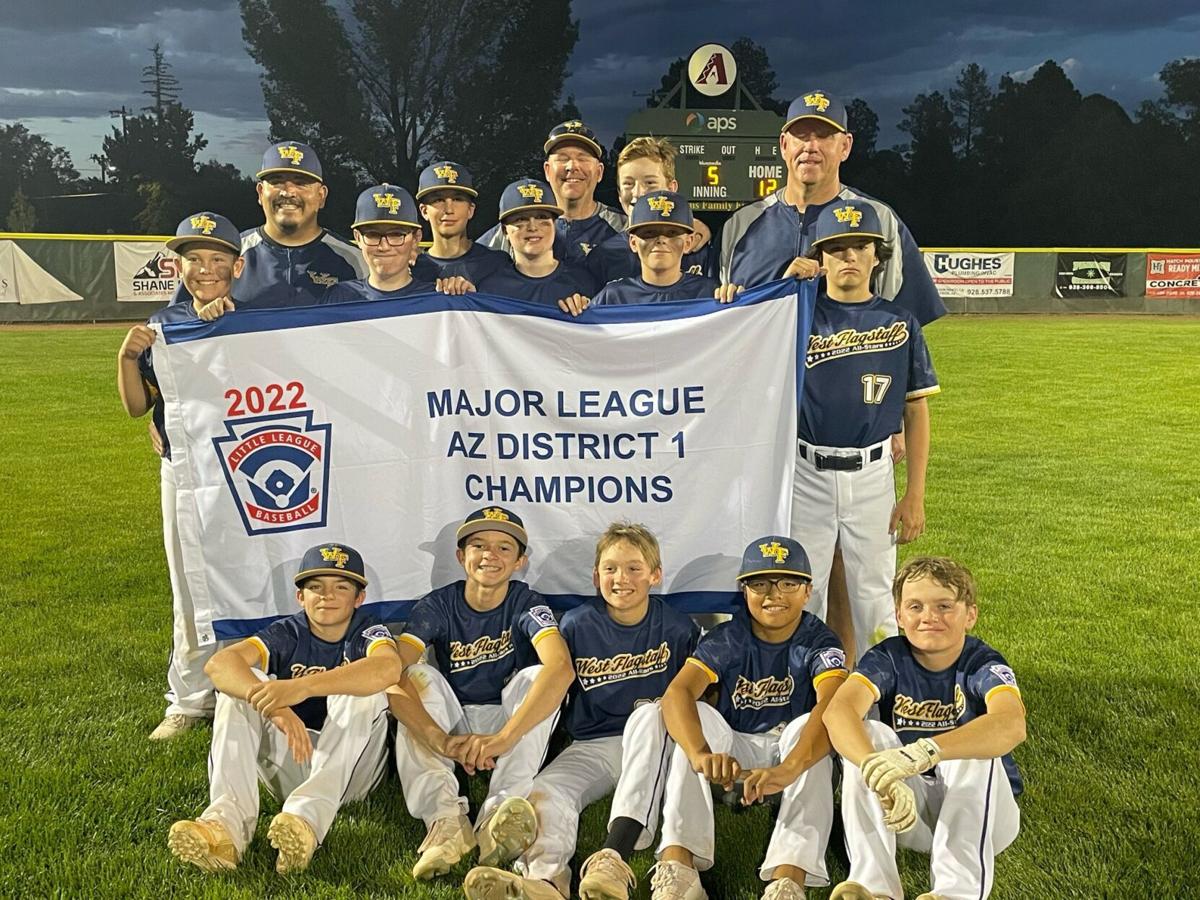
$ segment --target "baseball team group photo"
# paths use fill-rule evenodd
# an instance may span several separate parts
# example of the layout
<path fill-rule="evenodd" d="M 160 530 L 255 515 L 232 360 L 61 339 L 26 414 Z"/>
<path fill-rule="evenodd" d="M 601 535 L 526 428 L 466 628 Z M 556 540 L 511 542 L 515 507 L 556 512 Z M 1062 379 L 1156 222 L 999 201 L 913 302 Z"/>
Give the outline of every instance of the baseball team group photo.
<path fill-rule="evenodd" d="M 0 254 L 0 377 L 7 391 L 0 477 L 4 501 L 6 806 L 0 892 L 14 896 L 384 896 L 611 900 L 1187 897 L 1199 889 L 1184 855 L 1197 832 L 1194 691 L 1197 488 L 1189 459 L 1200 271 L 1190 211 L 1171 230 L 1093 215 L 1048 225 L 1064 193 L 1051 181 L 988 182 L 992 155 L 1028 139 L 1015 120 L 1118 120 L 1071 84 L 1094 75 L 1050 62 L 991 86 L 975 63 L 902 109 L 906 142 L 889 151 L 850 66 L 804 66 L 768 50 L 788 40 L 693 41 L 616 136 L 606 100 L 560 96 L 569 58 L 607 28 L 586 3 L 509 3 L 502 35 L 480 32 L 492 0 L 470 0 L 449 19 L 397 3 L 309 4 L 361 98 L 332 101 L 293 67 L 304 33 L 273 0 L 240 0 L 245 44 L 261 76 L 270 132 L 247 142 L 250 175 L 195 168 L 176 186 L 146 176 L 109 188 L 105 167 L 165 153 L 170 117 L 192 129 L 165 45 L 145 70 L 151 111 L 109 127 L 99 182 L 41 197 L 18 181 Z M 412 80 L 411 62 L 374 56 L 410 19 L 417 35 L 531 64 L 550 100 L 513 121 L 479 100 L 515 89 L 466 64 L 439 88 Z M 1163 183 L 1200 147 L 1188 56 L 1160 69 L 1166 93 L 1124 121 L 1155 146 Z M 446 106 L 438 125 L 382 166 L 356 115 L 387 128 L 387 92 Z M 22 137 L 24 160 L 51 159 L 23 124 L 0 125 L 0 143 Z M 124 229 L 103 228 L 128 196 L 144 205 Z M 50 226 L 68 208 L 80 210 L 75 228 Z M 1028 227 L 1008 204 L 1028 198 Z"/>

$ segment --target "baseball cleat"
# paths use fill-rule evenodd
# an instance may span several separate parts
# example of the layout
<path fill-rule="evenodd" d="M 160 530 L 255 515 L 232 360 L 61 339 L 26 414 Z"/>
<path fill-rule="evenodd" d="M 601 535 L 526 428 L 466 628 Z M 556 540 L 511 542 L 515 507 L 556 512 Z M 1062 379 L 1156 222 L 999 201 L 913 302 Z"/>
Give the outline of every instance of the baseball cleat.
<path fill-rule="evenodd" d="M 430 827 L 426 837 L 418 849 L 420 855 L 412 870 L 413 876 L 419 879 L 429 879 L 446 873 L 461 860 L 463 856 L 476 846 L 475 839 L 469 820 L 463 815 L 439 818 Z"/>
<path fill-rule="evenodd" d="M 942 895 L 930 892 L 919 894 L 914 900 L 946 900 Z"/>
<path fill-rule="evenodd" d="M 875 894 L 861 884 L 853 881 L 844 881 L 836 886 L 830 894 L 829 900 L 881 900 L 889 900 L 886 895 Z"/>
<path fill-rule="evenodd" d="M 525 878 L 515 873 L 497 868 L 479 866 L 471 869 L 464 880 L 463 889 L 464 893 L 469 900 L 563 900 L 566 895 L 558 890 L 547 881 Z"/>
<path fill-rule="evenodd" d="M 806 900 L 806 892 L 804 886 L 790 878 L 784 877 L 771 882 L 766 888 L 762 896 L 762 900 Z"/>
<path fill-rule="evenodd" d="M 204 721 L 204 717 L 189 716 L 182 714 L 170 714 L 165 716 L 155 729 L 149 734 L 149 740 L 158 741 L 172 739 L 197 726 Z"/>
<path fill-rule="evenodd" d="M 307 820 L 300 816 L 286 812 L 282 812 L 275 816 L 270 824 L 267 835 L 271 846 L 279 851 L 275 867 L 278 874 L 285 874 L 303 872 L 311 861 L 317 842 L 315 832 Z"/>
<path fill-rule="evenodd" d="M 168 846 L 172 854 L 182 862 L 194 865 L 206 872 L 212 873 L 235 869 L 240 858 L 227 829 L 219 822 L 202 819 L 177 821 L 169 829 Z"/>
<path fill-rule="evenodd" d="M 698 871 L 681 863 L 673 861 L 660 861 L 652 868 L 651 887 L 651 900 L 707 900 L 707 895 L 703 888 Z"/>
<path fill-rule="evenodd" d="M 593 854 L 583 863 L 579 888 L 580 900 L 628 900 L 630 894 L 636 887 L 636 879 L 632 870 L 614 849 L 605 848 Z"/>
<path fill-rule="evenodd" d="M 493 867 L 510 862 L 520 856 L 534 841 L 537 835 L 538 825 L 536 813 L 532 805 L 523 797 L 509 797 L 500 805 L 492 816 L 478 830 L 479 858 L 478 862 L 480 867 Z"/>

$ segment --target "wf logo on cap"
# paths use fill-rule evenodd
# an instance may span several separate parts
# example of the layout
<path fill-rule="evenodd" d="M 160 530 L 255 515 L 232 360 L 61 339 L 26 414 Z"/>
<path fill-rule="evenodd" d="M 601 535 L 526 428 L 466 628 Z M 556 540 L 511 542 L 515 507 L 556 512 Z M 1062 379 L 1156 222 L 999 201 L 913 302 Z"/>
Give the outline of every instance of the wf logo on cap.
<path fill-rule="evenodd" d="M 295 166 L 299 166 L 305 154 L 294 145 L 288 145 L 277 148 L 281 159 L 289 161 Z"/>
<path fill-rule="evenodd" d="M 647 202 L 650 209 L 659 212 L 660 216 L 664 218 L 669 217 L 675 206 L 674 202 L 665 197 L 659 196 L 648 198 Z"/>
<path fill-rule="evenodd" d="M 437 177 L 445 180 L 451 184 L 456 184 L 459 174 L 456 169 L 449 165 L 435 167 L 434 171 Z"/>
<path fill-rule="evenodd" d="M 585 127 L 583 122 L 579 120 L 573 120 L 563 123 L 561 127 L 568 131 L 577 131 L 582 129 Z"/>
<path fill-rule="evenodd" d="M 540 203 L 544 193 L 541 187 L 534 184 L 520 184 L 517 189 L 521 196 L 527 199 L 531 199 L 536 203 Z"/>
<path fill-rule="evenodd" d="M 503 509 L 492 507 L 494 508 L 488 508 L 483 511 L 483 517 L 490 520 L 503 521 L 509 521 L 509 516 Z"/>
<path fill-rule="evenodd" d="M 385 193 L 377 193 L 373 195 L 377 207 L 381 209 L 385 209 L 393 215 L 397 214 L 401 203 L 400 198 L 389 192 Z"/>
<path fill-rule="evenodd" d="M 340 547 L 335 545 L 327 547 L 321 547 L 320 552 L 324 561 L 331 563 L 338 568 L 344 568 L 349 560 L 349 555 Z"/>
<path fill-rule="evenodd" d="M 760 544 L 759 549 L 764 559 L 770 558 L 774 558 L 776 564 L 782 564 L 788 557 L 790 550 L 782 545 L 777 541 L 771 541 L 773 542 Z"/>
<path fill-rule="evenodd" d="M 204 235 L 209 235 L 216 229 L 216 222 L 206 215 L 190 216 L 190 224 L 192 228 L 200 232 Z"/>
<path fill-rule="evenodd" d="M 851 206 L 834 209 L 834 214 L 839 223 L 848 224 L 851 228 L 859 226 L 863 215 L 861 211 Z"/>
<path fill-rule="evenodd" d="M 816 108 L 818 112 L 823 112 L 830 106 L 830 101 L 823 93 L 818 91 L 806 95 L 802 98 L 807 107 Z"/>

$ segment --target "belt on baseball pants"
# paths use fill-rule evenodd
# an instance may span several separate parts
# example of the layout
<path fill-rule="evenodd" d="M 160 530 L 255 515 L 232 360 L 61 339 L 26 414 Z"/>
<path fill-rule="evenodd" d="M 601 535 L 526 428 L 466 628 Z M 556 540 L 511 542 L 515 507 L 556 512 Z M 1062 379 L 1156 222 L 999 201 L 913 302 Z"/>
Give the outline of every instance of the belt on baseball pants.
<path fill-rule="evenodd" d="M 814 467 L 820 471 L 859 471 L 867 464 L 882 459 L 884 448 L 888 441 L 870 447 L 861 449 L 851 448 L 825 453 L 799 441 L 798 450 L 802 458 L 809 460 L 811 452 Z"/>

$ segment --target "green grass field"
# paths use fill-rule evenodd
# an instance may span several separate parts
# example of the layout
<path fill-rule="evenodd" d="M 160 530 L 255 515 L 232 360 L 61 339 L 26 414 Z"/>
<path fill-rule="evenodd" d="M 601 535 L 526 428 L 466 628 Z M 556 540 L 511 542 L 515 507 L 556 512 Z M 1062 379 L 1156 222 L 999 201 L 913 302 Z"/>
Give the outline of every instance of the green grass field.
<path fill-rule="evenodd" d="M 982 586 L 979 634 L 1004 652 L 1018 674 L 1029 713 L 1029 739 L 1016 753 L 1026 779 L 1021 836 L 999 859 L 995 899 L 1200 896 L 1189 854 L 1200 831 L 1197 599 L 1200 595 L 1200 482 L 1196 466 L 1200 322 L 1193 319 L 964 317 L 938 322 L 928 334 L 944 389 L 932 402 L 934 438 L 927 503 L 929 530 L 913 549 L 954 555 L 971 564 Z M 161 541 L 156 462 L 149 450 L 144 423 L 125 418 L 114 389 L 115 356 L 124 328 L 0 329 L 3 440 L 0 444 L 0 896 L 460 897 L 459 879 L 419 886 L 408 873 L 424 828 L 407 816 L 394 774 L 370 800 L 344 809 L 307 874 L 277 878 L 264 830 L 278 805 L 267 799 L 257 838 L 238 872 L 211 878 L 175 863 L 164 842 L 172 820 L 197 815 L 206 803 L 207 728 L 165 746 L 145 739 L 160 716 L 170 630 L 169 591 Z M 766 809 L 734 814 L 718 809 L 718 863 L 704 880 L 713 898 L 756 898 L 762 889 L 753 874 L 770 832 Z M 606 808 L 593 807 L 582 824 L 579 859 L 601 844 Z M 902 857 L 908 896 L 928 889 L 926 862 L 915 854 Z M 652 862 L 648 851 L 635 860 L 640 877 Z M 834 881 L 846 874 L 830 853 Z"/>

